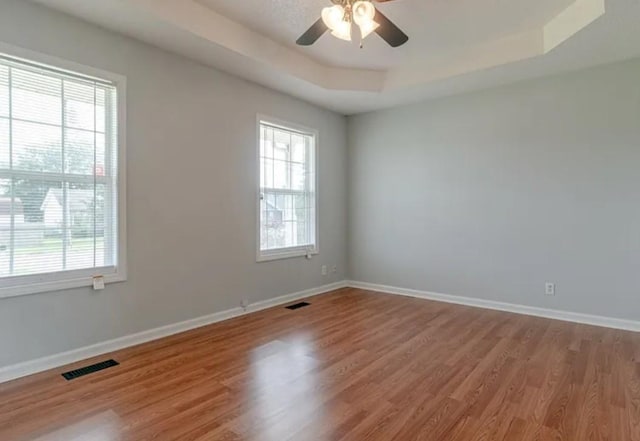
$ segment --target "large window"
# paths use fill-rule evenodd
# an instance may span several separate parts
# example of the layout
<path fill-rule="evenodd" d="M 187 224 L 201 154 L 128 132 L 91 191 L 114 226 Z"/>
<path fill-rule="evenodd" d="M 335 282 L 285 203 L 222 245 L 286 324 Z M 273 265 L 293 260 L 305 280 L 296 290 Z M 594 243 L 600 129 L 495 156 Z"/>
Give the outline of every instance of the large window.
<path fill-rule="evenodd" d="M 118 205 L 119 198 L 118 161 L 118 87 L 116 82 L 56 68 L 0 54 L 0 297 L 78 286 L 89 285 L 93 276 L 102 275 L 109 281 L 122 280 L 124 270 L 120 267 Z"/>
<path fill-rule="evenodd" d="M 316 198 L 316 163 L 315 159 L 317 138 L 317 134 L 310 130 L 260 117 L 259 126 L 259 141 L 260 178 L 259 201 L 259 245 L 258 260 L 267 260 L 313 254 L 317 252 Z"/>

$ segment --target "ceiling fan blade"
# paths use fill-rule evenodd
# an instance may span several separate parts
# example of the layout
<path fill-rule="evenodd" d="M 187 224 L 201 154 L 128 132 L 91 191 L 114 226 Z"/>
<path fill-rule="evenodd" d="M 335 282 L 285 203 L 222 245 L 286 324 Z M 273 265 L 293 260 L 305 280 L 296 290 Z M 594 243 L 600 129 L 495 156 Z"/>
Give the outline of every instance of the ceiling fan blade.
<path fill-rule="evenodd" d="M 376 14 L 374 19 L 380 26 L 374 31 L 391 46 L 395 48 L 405 44 L 410 38 L 390 20 L 376 8 Z"/>
<path fill-rule="evenodd" d="M 328 29 L 321 17 L 296 41 L 297 44 L 303 46 L 309 46 L 315 43 Z"/>

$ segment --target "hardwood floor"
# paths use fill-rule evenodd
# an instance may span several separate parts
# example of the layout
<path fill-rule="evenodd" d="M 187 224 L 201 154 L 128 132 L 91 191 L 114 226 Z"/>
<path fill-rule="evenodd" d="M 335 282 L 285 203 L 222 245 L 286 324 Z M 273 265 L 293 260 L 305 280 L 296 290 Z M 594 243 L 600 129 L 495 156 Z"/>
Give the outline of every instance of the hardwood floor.
<path fill-rule="evenodd" d="M 0 385 L 0 440 L 51 441 L 180 440 L 331 441 L 362 440 L 397 441 L 562 440 L 589 441 L 593 440 L 640 441 L 640 334 L 349 289 L 311 298 L 311 306 L 293 311 L 280 307 L 216 324 L 90 360 L 96 362 L 113 356 L 121 365 L 68 382 L 59 374 L 85 362 Z"/>

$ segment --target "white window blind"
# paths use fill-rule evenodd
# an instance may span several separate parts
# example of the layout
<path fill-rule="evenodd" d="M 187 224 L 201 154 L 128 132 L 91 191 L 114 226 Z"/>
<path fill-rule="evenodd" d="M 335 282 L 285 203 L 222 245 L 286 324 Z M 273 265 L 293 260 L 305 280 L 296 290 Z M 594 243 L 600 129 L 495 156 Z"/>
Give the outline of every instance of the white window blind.
<path fill-rule="evenodd" d="M 115 272 L 118 264 L 118 167 L 117 88 L 113 83 L 0 55 L 0 289 L 94 275 L 107 275 Z"/>
<path fill-rule="evenodd" d="M 317 252 L 316 199 L 316 175 L 315 164 L 316 134 L 310 131 L 300 130 L 264 120 L 260 120 L 260 180 L 259 259 L 268 259 L 303 255 Z"/>

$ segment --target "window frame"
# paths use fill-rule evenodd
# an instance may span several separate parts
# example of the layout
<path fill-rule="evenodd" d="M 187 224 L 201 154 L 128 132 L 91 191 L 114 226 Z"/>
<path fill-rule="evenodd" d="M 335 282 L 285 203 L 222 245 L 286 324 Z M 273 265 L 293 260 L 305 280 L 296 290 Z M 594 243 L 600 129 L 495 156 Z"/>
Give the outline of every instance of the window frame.
<path fill-rule="evenodd" d="M 256 123 L 257 146 L 256 155 L 257 168 L 256 179 L 257 184 L 256 201 L 256 262 L 262 262 L 303 257 L 311 258 L 311 256 L 319 254 L 319 159 L 319 149 L 320 137 L 319 130 L 296 123 L 273 117 L 263 114 L 257 114 Z M 262 175 L 260 156 L 261 138 L 261 127 L 263 123 L 284 130 L 297 132 L 303 135 L 313 137 L 314 142 L 312 156 L 313 160 L 314 180 L 313 179 L 314 186 L 313 193 L 314 199 L 313 206 L 314 210 L 313 219 L 314 228 L 313 235 L 315 244 L 312 246 L 305 246 L 281 248 L 273 250 L 261 250 L 261 195 L 262 191 L 261 180 L 261 173 Z"/>
<path fill-rule="evenodd" d="M 101 273 L 98 268 L 71 270 L 22 276 L 11 276 L 0 279 L 0 299 L 77 288 L 93 286 L 93 278 L 97 276 L 103 276 L 106 284 L 127 281 L 126 179 L 126 112 L 127 80 L 125 76 L 60 58 L 0 42 L 0 54 L 7 56 L 25 64 L 40 65 L 52 69 L 78 76 L 112 82 L 116 90 L 117 102 L 117 172 L 116 176 L 117 210 L 117 261 L 113 272 Z"/>

